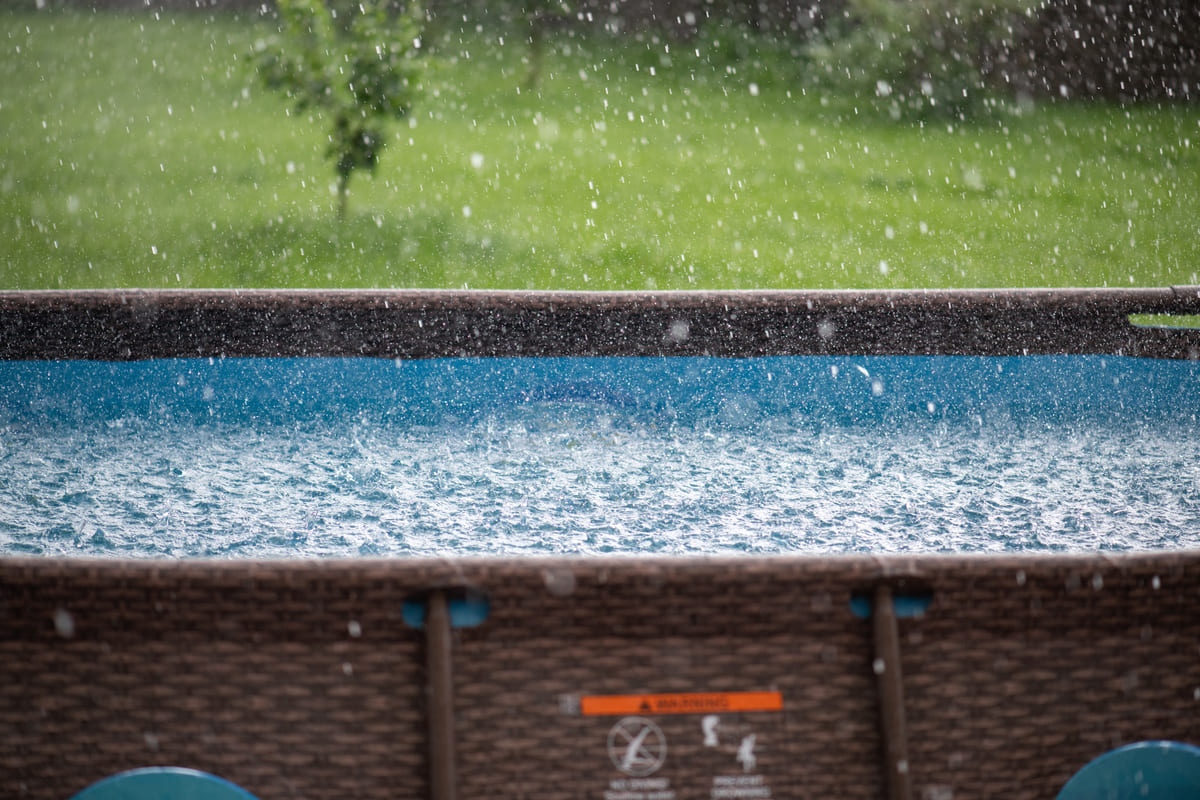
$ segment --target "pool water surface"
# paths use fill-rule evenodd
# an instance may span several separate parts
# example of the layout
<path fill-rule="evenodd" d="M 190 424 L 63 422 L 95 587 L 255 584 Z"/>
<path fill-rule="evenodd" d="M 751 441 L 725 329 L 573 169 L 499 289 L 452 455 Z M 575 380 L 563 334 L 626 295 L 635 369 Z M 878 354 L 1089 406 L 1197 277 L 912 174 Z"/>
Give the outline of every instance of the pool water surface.
<path fill-rule="evenodd" d="M 1179 549 L 1200 526 L 1200 371 L 1194 363 L 1091 356 L 1022 358 L 900 357 L 453 359 L 396 362 L 372 359 L 185 359 L 139 362 L 0 362 L 0 552 L 6 555 L 243 558 L 475 555 L 1070 551 Z"/>

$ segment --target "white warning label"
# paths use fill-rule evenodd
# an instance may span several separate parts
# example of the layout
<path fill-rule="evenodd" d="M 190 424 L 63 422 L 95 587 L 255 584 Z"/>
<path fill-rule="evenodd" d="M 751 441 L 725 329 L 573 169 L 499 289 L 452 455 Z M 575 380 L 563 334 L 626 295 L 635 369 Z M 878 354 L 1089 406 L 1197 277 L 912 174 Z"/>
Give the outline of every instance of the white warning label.
<path fill-rule="evenodd" d="M 627 778 L 610 780 L 609 788 L 604 794 L 604 800 L 675 800 L 676 796 L 675 792 L 670 786 L 669 778 L 663 777 L 653 778 Z"/>
<path fill-rule="evenodd" d="M 772 797 L 770 787 L 766 784 L 763 775 L 734 775 L 732 776 L 714 776 L 710 795 L 713 800 L 727 800 L 743 798 L 756 798 L 762 800 L 767 800 Z"/>

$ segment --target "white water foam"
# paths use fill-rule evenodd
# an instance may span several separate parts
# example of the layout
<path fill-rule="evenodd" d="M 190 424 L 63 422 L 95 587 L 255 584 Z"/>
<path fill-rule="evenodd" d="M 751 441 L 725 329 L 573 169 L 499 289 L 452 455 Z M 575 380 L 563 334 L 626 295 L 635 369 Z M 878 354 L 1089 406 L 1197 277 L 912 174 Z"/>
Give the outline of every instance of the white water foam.
<path fill-rule="evenodd" d="M 891 429 L 850 425 L 822 425 L 794 415 L 739 426 L 716 420 L 664 425 L 612 409 L 547 402 L 503 410 L 465 423 L 425 426 L 363 421 L 338 426 L 317 420 L 261 425 L 132 418 L 76 424 L 12 422 L 0 432 L 0 555 L 239 558 L 483 555 L 1067 551 L 1179 549 L 1200 526 L 1200 432 L 1180 423 L 1105 426 L 953 420 Z"/>

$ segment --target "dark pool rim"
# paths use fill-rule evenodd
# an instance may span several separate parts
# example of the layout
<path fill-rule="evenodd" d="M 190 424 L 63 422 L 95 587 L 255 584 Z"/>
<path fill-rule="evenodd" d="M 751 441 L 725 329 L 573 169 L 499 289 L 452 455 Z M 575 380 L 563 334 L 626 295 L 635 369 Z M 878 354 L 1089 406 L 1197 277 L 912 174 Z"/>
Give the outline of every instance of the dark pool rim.
<path fill-rule="evenodd" d="M 1000 356 L 1106 354 L 1169 359 L 1200 359 L 1200 330 L 1170 325 L 1170 316 L 1200 315 L 1200 285 L 1153 288 L 1057 288 L 855 291 L 545 292 L 541 291 L 252 289 L 176 290 L 132 289 L 41 291 L 0 291 L 0 360 L 130 360 L 193 357 L 373 357 L 387 358 L 603 356 L 709 356 L 738 358 L 787 355 L 961 355 Z M 1166 317 L 1168 323 L 1135 324 L 1130 315 Z"/>

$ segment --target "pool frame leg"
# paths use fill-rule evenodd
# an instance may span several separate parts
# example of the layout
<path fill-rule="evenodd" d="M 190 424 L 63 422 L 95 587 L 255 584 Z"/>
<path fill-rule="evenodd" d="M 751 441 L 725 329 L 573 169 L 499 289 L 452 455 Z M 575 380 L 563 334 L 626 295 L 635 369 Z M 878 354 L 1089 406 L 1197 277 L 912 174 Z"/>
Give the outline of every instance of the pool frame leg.
<path fill-rule="evenodd" d="M 444 591 L 434 591 L 428 595 L 425 625 L 426 635 L 429 717 L 429 750 L 430 794 L 431 800 L 456 800 L 457 792 L 455 761 L 455 738 L 452 661 L 452 634 L 447 595 Z"/>
<path fill-rule="evenodd" d="M 897 619 L 894 606 L 892 587 L 880 584 L 875 591 L 872 616 L 875 657 L 873 668 L 876 675 L 880 706 L 881 730 L 883 739 L 885 780 L 888 800 L 912 800 L 912 785 L 909 768 L 900 653 L 900 643 Z"/>

